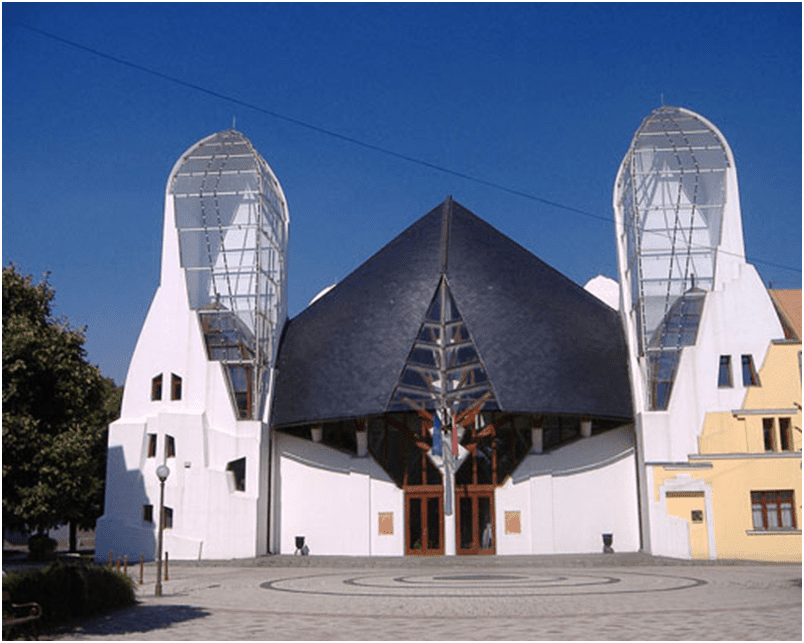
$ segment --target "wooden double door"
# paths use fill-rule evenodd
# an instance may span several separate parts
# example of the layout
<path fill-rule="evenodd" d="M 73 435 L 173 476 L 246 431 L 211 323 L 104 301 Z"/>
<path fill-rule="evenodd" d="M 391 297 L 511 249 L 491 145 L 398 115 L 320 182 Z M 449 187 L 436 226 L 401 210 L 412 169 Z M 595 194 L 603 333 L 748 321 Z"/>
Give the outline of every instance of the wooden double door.
<path fill-rule="evenodd" d="M 495 542 L 494 509 L 494 486 L 484 485 L 463 485 L 455 493 L 456 553 L 462 555 L 494 554 L 496 550 Z M 431 556 L 444 555 L 444 515 L 443 488 L 407 488 L 405 496 L 406 514 L 406 554 Z"/>
<path fill-rule="evenodd" d="M 493 485 L 461 485 L 456 491 L 456 553 L 461 554 L 474 555 L 491 554 L 495 553 L 494 489 Z"/>

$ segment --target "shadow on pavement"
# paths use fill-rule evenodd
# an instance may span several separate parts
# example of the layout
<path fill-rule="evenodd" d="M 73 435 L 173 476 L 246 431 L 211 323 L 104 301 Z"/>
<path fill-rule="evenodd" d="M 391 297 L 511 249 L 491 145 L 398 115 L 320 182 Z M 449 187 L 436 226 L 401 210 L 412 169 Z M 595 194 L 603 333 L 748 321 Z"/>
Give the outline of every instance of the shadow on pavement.
<path fill-rule="evenodd" d="M 144 632 L 166 628 L 174 624 L 207 617 L 211 613 L 201 608 L 185 605 L 138 605 L 133 607 L 113 612 L 54 630 L 53 634 L 108 635 L 129 633 Z"/>

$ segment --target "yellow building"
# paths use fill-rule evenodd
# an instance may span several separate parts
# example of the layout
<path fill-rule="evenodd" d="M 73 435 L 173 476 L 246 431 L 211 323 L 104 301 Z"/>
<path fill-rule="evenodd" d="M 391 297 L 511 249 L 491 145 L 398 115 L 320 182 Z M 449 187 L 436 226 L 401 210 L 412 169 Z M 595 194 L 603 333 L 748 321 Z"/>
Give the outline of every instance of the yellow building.
<path fill-rule="evenodd" d="M 664 499 L 667 515 L 683 519 L 687 523 L 690 553 L 693 558 L 748 559 L 778 561 L 801 561 L 802 482 L 801 339 L 801 313 L 797 318 L 782 318 L 786 334 L 792 338 L 772 341 L 759 372 L 755 374 L 742 364 L 744 378 L 749 382 L 742 407 L 728 412 L 706 413 L 702 432 L 698 439 L 698 455 L 691 455 L 687 466 L 678 464 L 653 467 L 653 501 Z M 733 385 L 728 356 L 722 356 L 717 383 L 723 388 Z M 775 293 L 771 293 L 775 304 L 779 307 Z M 796 291 L 798 302 L 802 291 Z"/>

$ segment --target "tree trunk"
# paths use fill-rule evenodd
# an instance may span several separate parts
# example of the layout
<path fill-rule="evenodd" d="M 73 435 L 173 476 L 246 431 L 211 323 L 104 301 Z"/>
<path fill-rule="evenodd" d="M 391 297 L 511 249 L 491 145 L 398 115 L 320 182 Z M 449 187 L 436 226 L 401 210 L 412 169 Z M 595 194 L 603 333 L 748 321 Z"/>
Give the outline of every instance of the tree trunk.
<path fill-rule="evenodd" d="M 76 523 L 72 521 L 69 524 L 69 552 L 73 553 L 77 551 L 77 536 Z"/>

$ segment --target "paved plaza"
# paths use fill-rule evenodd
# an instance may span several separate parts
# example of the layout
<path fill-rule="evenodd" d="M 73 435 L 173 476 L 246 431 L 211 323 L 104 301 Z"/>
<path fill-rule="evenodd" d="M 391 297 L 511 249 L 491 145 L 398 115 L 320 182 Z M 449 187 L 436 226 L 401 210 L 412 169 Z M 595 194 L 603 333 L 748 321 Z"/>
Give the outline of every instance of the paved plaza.
<path fill-rule="evenodd" d="M 591 556 L 435 558 L 431 559 L 393 558 L 383 559 L 276 556 L 228 563 L 171 563 L 162 598 L 154 597 L 155 565 L 145 565 L 145 583 L 138 587 L 139 605 L 76 624 L 39 638 L 59 640 L 609 640 L 802 640 L 801 565 L 742 563 L 698 563 L 659 559 L 635 553 Z M 138 568 L 129 569 L 129 575 L 138 580 Z"/>

